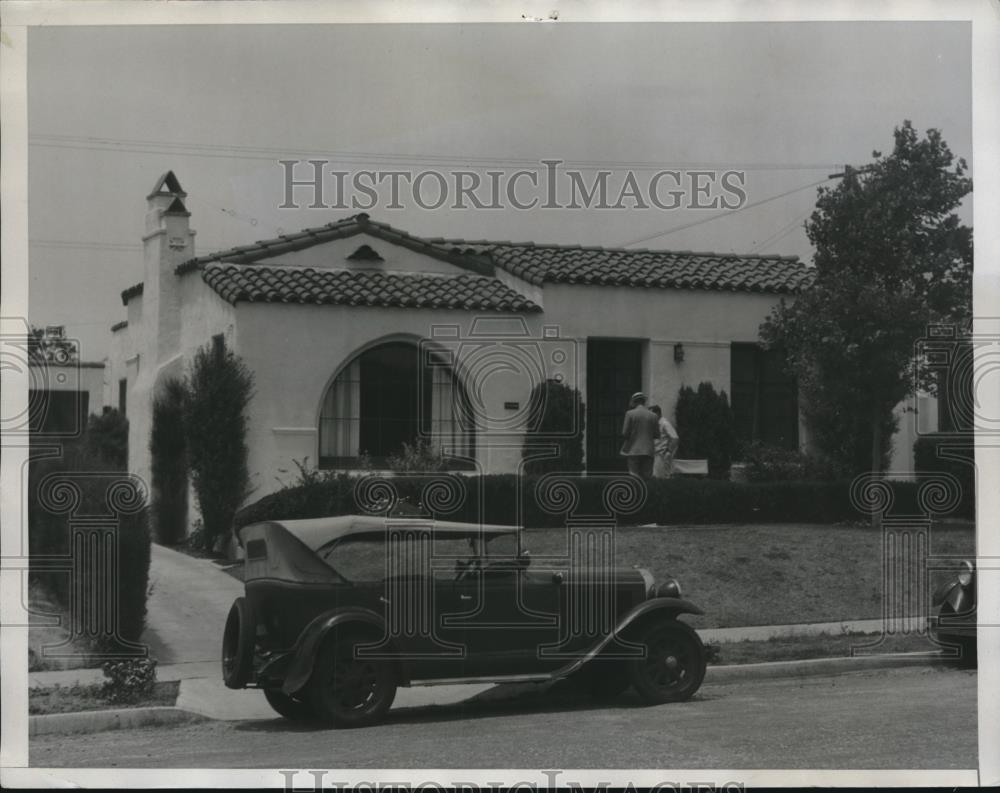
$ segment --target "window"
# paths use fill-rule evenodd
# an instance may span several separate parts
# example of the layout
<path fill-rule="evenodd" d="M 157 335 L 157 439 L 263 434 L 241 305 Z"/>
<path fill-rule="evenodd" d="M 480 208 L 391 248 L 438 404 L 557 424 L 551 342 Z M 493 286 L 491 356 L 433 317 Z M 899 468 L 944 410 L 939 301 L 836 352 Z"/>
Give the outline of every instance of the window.
<path fill-rule="evenodd" d="M 351 582 L 379 582 L 388 578 L 409 579 L 434 577 L 453 579 L 459 562 L 463 567 L 472 557 L 472 549 L 467 538 L 463 536 L 434 536 L 426 531 L 397 528 L 386 534 L 367 534 L 348 537 L 331 545 L 328 549 L 320 551 L 321 557 L 342 576 Z"/>
<path fill-rule="evenodd" d="M 413 444 L 420 436 L 427 436 L 432 443 L 444 447 L 459 456 L 471 457 L 474 451 L 471 413 L 468 409 L 464 390 L 450 368 L 434 356 L 421 363 L 419 347 L 401 342 L 390 342 L 369 349 L 352 360 L 338 375 L 325 396 L 320 418 L 320 466 L 325 468 L 346 467 L 356 464 L 360 455 L 367 454 L 375 464 L 384 464 L 386 458 L 400 451 L 404 443 Z"/>
<path fill-rule="evenodd" d="M 118 410 L 123 416 L 127 415 L 126 409 L 127 409 L 127 378 L 123 378 L 118 380 Z"/>
<path fill-rule="evenodd" d="M 731 402 L 737 438 L 743 445 L 756 441 L 791 449 L 798 448 L 798 411 L 797 388 L 794 378 L 786 371 L 783 353 L 776 350 L 765 350 L 756 344 L 733 343 L 731 347 Z"/>

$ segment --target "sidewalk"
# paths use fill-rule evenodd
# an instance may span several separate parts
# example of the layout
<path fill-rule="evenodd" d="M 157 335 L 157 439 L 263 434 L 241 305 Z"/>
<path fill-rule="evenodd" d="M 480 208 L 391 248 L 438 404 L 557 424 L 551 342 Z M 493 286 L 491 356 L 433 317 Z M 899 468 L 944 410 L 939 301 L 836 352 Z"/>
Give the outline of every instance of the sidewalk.
<path fill-rule="evenodd" d="M 147 603 L 147 628 L 141 639 L 149 646 L 150 656 L 156 659 L 161 666 L 180 663 L 219 661 L 221 633 L 233 601 L 244 593 L 243 584 L 225 572 L 210 560 L 195 558 L 153 543 L 150 571 L 151 594 Z"/>

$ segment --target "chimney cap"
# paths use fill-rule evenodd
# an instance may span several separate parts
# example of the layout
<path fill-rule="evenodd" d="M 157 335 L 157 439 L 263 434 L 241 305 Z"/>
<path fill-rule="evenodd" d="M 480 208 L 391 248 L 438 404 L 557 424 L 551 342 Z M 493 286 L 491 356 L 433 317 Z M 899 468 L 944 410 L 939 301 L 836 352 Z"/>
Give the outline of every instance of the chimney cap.
<path fill-rule="evenodd" d="M 188 196 L 181 186 L 179 181 L 171 169 L 160 176 L 153 188 L 147 199 L 151 199 L 157 196 L 174 196 L 182 198 Z"/>

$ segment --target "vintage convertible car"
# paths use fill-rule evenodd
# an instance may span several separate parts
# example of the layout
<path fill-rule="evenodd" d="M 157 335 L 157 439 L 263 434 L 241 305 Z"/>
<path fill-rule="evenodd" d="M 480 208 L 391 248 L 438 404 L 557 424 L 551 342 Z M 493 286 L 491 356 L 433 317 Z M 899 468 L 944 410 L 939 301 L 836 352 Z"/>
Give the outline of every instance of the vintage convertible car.
<path fill-rule="evenodd" d="M 521 546 L 522 534 L 515 527 L 370 516 L 341 516 L 321 519 L 255 523 L 237 533 L 245 554 L 245 596 L 234 601 L 224 630 L 222 664 L 225 684 L 231 688 L 260 688 L 276 712 L 290 719 L 318 718 L 337 726 L 360 726 L 377 722 L 391 706 L 398 686 L 480 682 L 550 681 L 569 677 L 599 696 L 614 696 L 632 686 L 644 702 L 654 704 L 686 700 L 697 691 L 705 675 L 706 651 L 697 633 L 677 616 L 703 612 L 682 597 L 678 583 L 670 578 L 657 583 L 648 571 L 638 568 L 619 569 L 577 561 L 596 558 L 575 552 L 592 540 L 568 540 L 568 556 L 534 561 Z"/>
<path fill-rule="evenodd" d="M 960 662 L 966 666 L 975 666 L 977 661 L 976 571 L 974 565 L 968 561 L 962 561 L 960 570 L 955 577 L 944 582 L 932 595 L 932 606 L 938 609 L 929 619 L 930 633 L 938 643 L 946 647 L 958 647 Z"/>

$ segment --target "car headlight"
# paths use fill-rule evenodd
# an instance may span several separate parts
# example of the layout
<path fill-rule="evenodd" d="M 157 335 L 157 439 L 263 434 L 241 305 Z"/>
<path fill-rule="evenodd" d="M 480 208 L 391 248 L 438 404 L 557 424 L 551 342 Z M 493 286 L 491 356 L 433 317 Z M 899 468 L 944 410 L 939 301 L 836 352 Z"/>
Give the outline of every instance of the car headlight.
<path fill-rule="evenodd" d="M 962 568 L 958 575 L 958 582 L 963 587 L 967 587 L 971 584 L 973 576 L 973 566 L 969 561 L 963 560 L 961 564 Z"/>
<path fill-rule="evenodd" d="M 657 596 L 664 597 L 669 597 L 680 598 L 682 595 L 681 587 L 677 579 L 669 578 L 657 587 Z"/>

